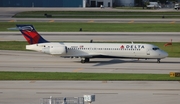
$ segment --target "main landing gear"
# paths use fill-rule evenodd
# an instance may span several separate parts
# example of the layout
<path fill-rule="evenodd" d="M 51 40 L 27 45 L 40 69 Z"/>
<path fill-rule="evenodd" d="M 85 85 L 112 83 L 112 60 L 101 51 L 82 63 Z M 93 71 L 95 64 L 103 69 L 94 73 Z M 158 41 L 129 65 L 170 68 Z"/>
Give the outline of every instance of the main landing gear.
<path fill-rule="evenodd" d="M 160 63 L 160 60 L 162 59 L 157 59 L 157 63 Z"/>
<path fill-rule="evenodd" d="M 88 58 L 81 58 L 81 63 L 85 63 L 90 61 L 90 59 Z"/>

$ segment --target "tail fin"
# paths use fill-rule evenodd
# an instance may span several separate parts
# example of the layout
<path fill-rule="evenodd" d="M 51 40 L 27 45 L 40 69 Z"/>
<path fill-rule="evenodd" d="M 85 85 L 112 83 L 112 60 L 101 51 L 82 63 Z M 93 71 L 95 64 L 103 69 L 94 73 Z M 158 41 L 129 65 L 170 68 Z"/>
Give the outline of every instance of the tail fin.
<path fill-rule="evenodd" d="M 17 27 L 21 32 L 29 44 L 44 43 L 48 42 L 48 41 L 44 39 L 44 38 L 40 36 L 33 26 L 34 25 L 16 25 Z"/>

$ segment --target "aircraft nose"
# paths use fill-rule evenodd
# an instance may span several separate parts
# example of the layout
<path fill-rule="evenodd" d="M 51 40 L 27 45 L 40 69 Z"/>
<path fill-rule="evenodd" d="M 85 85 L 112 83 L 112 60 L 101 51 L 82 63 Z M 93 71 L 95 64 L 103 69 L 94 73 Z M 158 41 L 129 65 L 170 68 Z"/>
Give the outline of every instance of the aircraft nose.
<path fill-rule="evenodd" d="M 168 56 L 168 53 L 164 51 L 161 53 L 162 58 L 163 56 L 164 58 Z"/>

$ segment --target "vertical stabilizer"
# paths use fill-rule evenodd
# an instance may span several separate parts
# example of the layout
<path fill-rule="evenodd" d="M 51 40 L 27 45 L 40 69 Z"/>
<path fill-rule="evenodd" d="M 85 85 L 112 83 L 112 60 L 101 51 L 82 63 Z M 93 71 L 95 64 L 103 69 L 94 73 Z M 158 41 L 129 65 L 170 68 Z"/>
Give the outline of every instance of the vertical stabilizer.
<path fill-rule="evenodd" d="M 34 25 L 16 25 L 19 30 L 20 30 L 24 37 L 27 41 L 29 44 L 45 43 L 48 42 L 48 41 L 44 39 L 44 38 L 40 36 L 33 26 Z"/>

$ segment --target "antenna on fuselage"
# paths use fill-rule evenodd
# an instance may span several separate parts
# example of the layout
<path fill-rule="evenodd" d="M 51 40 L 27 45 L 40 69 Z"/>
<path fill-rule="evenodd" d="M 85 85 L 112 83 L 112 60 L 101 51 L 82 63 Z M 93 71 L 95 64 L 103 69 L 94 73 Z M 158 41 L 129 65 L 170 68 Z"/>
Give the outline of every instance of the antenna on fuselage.
<path fill-rule="evenodd" d="M 130 43 L 134 44 L 133 41 Z"/>

